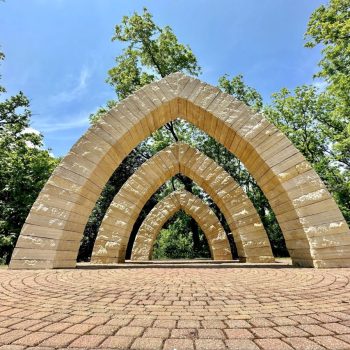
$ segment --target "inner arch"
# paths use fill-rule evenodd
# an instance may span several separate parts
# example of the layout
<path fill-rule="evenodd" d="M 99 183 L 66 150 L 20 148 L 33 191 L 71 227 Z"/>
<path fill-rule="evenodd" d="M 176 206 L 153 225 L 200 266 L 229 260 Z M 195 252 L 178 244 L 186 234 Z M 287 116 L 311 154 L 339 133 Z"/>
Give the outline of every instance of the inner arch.
<path fill-rule="evenodd" d="M 193 217 L 201 228 L 204 233 L 208 243 L 211 255 L 213 260 L 232 260 L 232 255 L 226 234 L 223 228 L 215 214 L 209 207 L 209 206 L 198 197 L 185 190 L 178 190 L 171 193 L 157 204 L 151 211 L 143 222 L 137 234 L 132 251 L 131 260 L 150 260 L 154 242 L 162 227 L 174 214 L 180 210 L 184 210 L 189 215 Z"/>
<path fill-rule="evenodd" d="M 140 166 L 135 172 L 125 183 L 114 198 L 100 226 L 93 250 L 91 262 L 98 263 L 112 263 L 125 261 L 126 248 L 135 222 L 145 204 L 152 194 L 165 182 L 178 173 L 185 175 L 202 187 L 211 197 L 224 215 L 231 229 L 240 260 L 252 262 L 270 262 L 274 260 L 269 240 L 262 223 L 251 201 L 242 189 L 228 173 L 214 161 L 203 153 L 183 143 L 179 142 L 171 145 L 160 151 Z"/>

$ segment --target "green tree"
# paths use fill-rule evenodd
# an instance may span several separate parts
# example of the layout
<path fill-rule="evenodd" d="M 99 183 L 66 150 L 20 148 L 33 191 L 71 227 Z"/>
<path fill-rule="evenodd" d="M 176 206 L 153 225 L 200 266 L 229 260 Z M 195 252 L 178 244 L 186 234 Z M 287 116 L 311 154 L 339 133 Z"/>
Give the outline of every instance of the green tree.
<path fill-rule="evenodd" d="M 219 82 L 218 86 L 224 91 L 229 94 L 232 95 L 252 108 L 257 111 L 261 110 L 263 106 L 263 100 L 261 95 L 253 88 L 245 84 L 243 80 L 243 75 L 238 75 L 234 77 L 230 81 L 227 74 L 219 78 Z"/>
<path fill-rule="evenodd" d="M 336 130 L 332 142 L 332 150 L 335 154 L 335 158 L 348 171 L 350 171 L 350 0 L 330 0 L 327 5 L 323 5 L 316 9 L 311 16 L 308 25 L 306 35 L 306 46 L 311 48 L 317 45 L 322 45 L 322 58 L 319 63 L 321 69 L 316 76 L 323 78 L 328 83 L 326 90 L 331 95 L 335 102 L 333 111 L 330 113 L 331 127 Z"/>
<path fill-rule="evenodd" d="M 30 123 L 31 113 L 29 109 L 29 100 L 21 91 L 16 95 L 3 99 L 0 103 L 0 263 L 8 262 L 18 235 L 28 213 L 32 205 L 44 184 L 50 175 L 56 164 L 57 160 L 50 155 L 49 151 L 43 149 L 42 136 L 34 132 L 29 129 Z M 1 93 L 6 93 L 5 89 L 1 87 Z M 1 54 L 2 60 L 5 56 Z"/>
<path fill-rule="evenodd" d="M 165 228 L 160 231 L 155 242 L 152 254 L 152 259 L 182 259 L 205 258 L 210 258 L 210 253 L 207 241 L 204 234 L 201 229 L 199 229 L 200 251 L 194 251 L 194 243 L 192 237 L 192 233 L 188 230 L 191 226 L 191 217 L 182 211 L 178 211 L 164 226 Z"/>
<path fill-rule="evenodd" d="M 170 27 L 161 28 L 154 23 L 152 15 L 145 8 L 141 14 L 135 13 L 130 16 L 124 16 L 120 24 L 115 26 L 115 31 L 112 41 L 118 41 L 126 44 L 122 54 L 116 57 L 116 65 L 108 71 L 108 77 L 107 82 L 115 89 L 117 100 L 108 101 L 106 107 L 102 107 L 90 117 L 92 123 L 96 122 L 107 110 L 142 86 L 174 72 L 181 71 L 193 75 L 199 74 L 200 70 L 196 57 L 188 46 L 180 43 Z M 79 258 L 85 261 L 89 257 L 97 231 L 106 210 L 114 195 L 128 178 L 142 163 L 153 155 L 158 150 L 167 145 L 184 137 L 182 121 L 168 123 L 160 130 L 156 131 L 153 135 L 138 146 L 134 150 L 118 168 L 109 181 L 89 219 L 84 235 L 84 239 L 80 251 Z M 156 193 L 145 206 L 140 215 L 140 220 L 135 224 L 128 250 L 130 252 L 133 239 L 141 222 L 156 203 Z M 192 219 L 191 224 L 195 242 L 199 242 L 196 223 Z M 181 179 L 186 182 L 187 190 L 192 191 L 193 183 L 184 177 Z"/>
<path fill-rule="evenodd" d="M 175 72 L 182 71 L 196 76 L 201 71 L 195 56 L 189 47 L 178 42 L 178 39 L 169 26 L 161 28 L 154 23 L 152 16 L 145 7 L 141 15 L 135 12 L 132 16 L 124 16 L 120 25 L 116 25 L 115 29 L 115 33 L 112 40 L 123 42 L 128 44 L 121 55 L 116 57 L 116 66 L 109 70 L 109 76 L 107 80 L 115 89 L 118 98 L 123 99 L 138 88 L 155 80 Z"/>
<path fill-rule="evenodd" d="M 337 160 L 337 155 L 333 150 L 334 145 L 337 134 L 337 130 L 333 123 L 333 112 L 336 102 L 333 97 L 327 92 L 318 92 L 314 86 L 304 86 L 296 87 L 293 93 L 284 88 L 279 92 L 272 95 L 272 104 L 265 109 L 265 114 L 293 143 L 313 166 L 335 198 L 343 213 L 348 222 L 350 222 L 350 183 L 349 172 L 344 169 Z"/>

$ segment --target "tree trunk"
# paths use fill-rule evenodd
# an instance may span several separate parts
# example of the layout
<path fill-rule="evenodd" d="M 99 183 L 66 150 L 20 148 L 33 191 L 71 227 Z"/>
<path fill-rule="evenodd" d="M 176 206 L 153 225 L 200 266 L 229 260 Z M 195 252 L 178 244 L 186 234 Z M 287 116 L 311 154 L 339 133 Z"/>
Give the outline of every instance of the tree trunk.
<path fill-rule="evenodd" d="M 193 247 L 195 255 L 200 251 L 200 246 L 199 233 L 198 226 L 195 220 L 191 217 L 190 223 L 190 227 L 192 234 L 193 243 Z M 193 194 L 192 189 L 192 187 L 193 181 L 185 176 L 181 175 L 183 174 L 178 174 L 178 177 L 184 185 L 186 191 L 187 191 Z"/>

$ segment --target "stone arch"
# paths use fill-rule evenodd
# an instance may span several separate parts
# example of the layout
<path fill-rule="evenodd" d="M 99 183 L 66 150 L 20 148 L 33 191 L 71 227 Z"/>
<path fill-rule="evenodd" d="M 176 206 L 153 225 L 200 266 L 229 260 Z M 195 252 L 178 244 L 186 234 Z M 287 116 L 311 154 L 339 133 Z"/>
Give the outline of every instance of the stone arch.
<path fill-rule="evenodd" d="M 197 222 L 206 236 L 211 254 L 213 260 L 232 260 L 232 256 L 230 246 L 225 231 L 214 212 L 210 208 L 207 204 L 198 197 L 185 190 L 176 190 L 162 200 L 152 209 L 143 222 L 137 234 L 132 251 L 132 260 L 149 260 L 152 252 L 153 243 L 163 226 L 174 214 L 180 210 L 184 210 L 189 215 L 193 217 Z"/>
<path fill-rule="evenodd" d="M 225 217 L 233 235 L 240 261 L 259 262 L 270 262 L 274 260 L 270 244 L 262 223 L 253 205 L 246 194 L 234 179 L 220 166 L 213 160 L 201 152 L 183 143 L 179 142 L 171 145 L 156 154 L 140 166 L 123 185 L 112 201 L 101 224 L 95 243 L 91 261 L 97 263 L 107 263 L 124 262 L 126 249 L 134 224 L 142 209 L 153 193 L 163 184 L 172 177 L 179 173 L 187 176 L 197 183 L 211 196 Z"/>
<path fill-rule="evenodd" d="M 76 265 L 77 249 L 90 213 L 105 184 L 121 161 L 135 146 L 165 123 L 180 117 L 195 125 L 214 138 L 240 159 L 264 193 L 275 213 L 285 238 L 286 244 L 294 264 L 304 266 L 327 267 L 339 267 L 350 266 L 350 235 L 348 226 L 335 202 L 319 177 L 302 155 L 282 133 L 261 115 L 255 113 L 243 103 L 214 87 L 178 72 L 142 88 L 123 100 L 106 114 L 80 138 L 53 173 L 36 200 L 22 229 L 10 263 L 10 268 L 45 268 L 72 267 Z"/>

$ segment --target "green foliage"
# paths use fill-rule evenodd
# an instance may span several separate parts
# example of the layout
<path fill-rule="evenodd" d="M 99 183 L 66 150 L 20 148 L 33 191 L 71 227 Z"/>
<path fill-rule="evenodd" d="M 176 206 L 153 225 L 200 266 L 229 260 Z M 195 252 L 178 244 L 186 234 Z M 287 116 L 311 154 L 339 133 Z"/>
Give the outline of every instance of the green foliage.
<path fill-rule="evenodd" d="M 30 121 L 31 113 L 29 109 L 29 101 L 21 91 L 18 94 L 3 100 L 0 104 L 0 263 L 8 262 L 20 230 L 31 207 L 41 189 L 57 163 L 57 160 L 50 155 L 49 151 L 43 149 L 42 136 L 28 129 Z"/>
<path fill-rule="evenodd" d="M 323 57 L 319 63 L 321 70 L 318 75 L 325 78 L 330 83 L 336 85 L 343 85 L 339 90 L 349 91 L 350 83 L 350 6 L 350 0 L 330 0 L 327 5 L 322 5 L 312 13 L 308 25 L 306 35 L 307 40 L 306 47 L 314 47 L 319 44 L 323 45 L 322 53 Z M 346 99 L 350 98 L 348 95 Z"/>
<path fill-rule="evenodd" d="M 350 0 L 330 0 L 328 4 L 321 6 L 311 15 L 306 34 L 307 41 L 305 46 L 312 47 L 319 45 L 323 46 L 322 52 L 323 56 L 319 64 L 321 69 L 317 75 L 323 78 L 328 83 L 327 90 L 334 102 L 334 109 L 330 115 L 332 120 L 332 127 L 336 127 L 336 132 L 333 138 L 334 145 L 333 150 L 336 160 L 342 163 L 346 170 L 350 172 L 350 33 Z"/>
<path fill-rule="evenodd" d="M 124 16 L 120 25 L 115 26 L 115 34 L 111 40 L 128 43 L 128 46 L 123 50 L 123 54 L 116 57 L 116 66 L 109 70 L 107 80 L 115 89 L 118 99 L 123 99 L 137 89 L 155 80 L 156 78 L 163 77 L 171 73 L 182 71 L 196 76 L 200 71 L 196 57 L 188 46 L 179 43 L 177 38 L 169 26 L 160 29 L 154 22 L 152 16 L 145 7 L 141 15 L 135 12 L 132 16 Z"/>
<path fill-rule="evenodd" d="M 199 237 L 201 249 L 196 251 L 194 248 L 193 239 L 193 232 L 189 231 L 189 228 L 191 224 L 191 219 L 187 214 L 182 211 L 178 211 L 168 222 L 165 226 L 166 228 L 161 230 L 155 242 L 152 254 L 152 259 L 187 259 L 206 258 L 210 258 L 209 248 L 204 233 L 199 229 Z"/>
<path fill-rule="evenodd" d="M 244 83 L 242 75 L 238 75 L 232 78 L 231 81 L 228 79 L 228 75 L 223 75 L 225 76 L 220 77 L 218 86 L 224 91 L 229 94 L 235 96 L 239 100 L 250 106 L 257 111 L 261 110 L 263 106 L 263 100 L 261 95 L 253 88 L 248 86 Z"/>
<path fill-rule="evenodd" d="M 333 117 L 333 113 L 335 101 L 332 95 L 327 92 L 318 92 L 314 86 L 299 86 L 292 93 L 286 89 L 272 95 L 272 104 L 265 109 L 265 114 L 293 143 L 313 166 L 335 198 L 347 221 L 350 222 L 350 182 L 349 171 L 340 164 L 338 160 L 337 154 L 334 150 L 337 141 L 338 131 L 338 123 Z"/>
<path fill-rule="evenodd" d="M 142 14 L 135 13 L 131 16 L 124 16 L 120 25 L 115 26 L 115 34 L 111 40 L 117 40 L 127 44 L 122 54 L 116 57 L 116 66 L 109 70 L 107 82 L 114 87 L 118 100 L 125 98 L 139 88 L 159 78 L 174 72 L 182 71 L 196 76 L 200 71 L 196 58 L 189 47 L 178 42 L 177 38 L 169 27 L 160 28 L 154 22 L 151 14 L 145 8 Z M 156 132 L 149 138 L 136 147 L 133 153 L 139 156 L 138 161 L 134 162 L 133 157 L 131 157 L 120 165 L 109 181 L 88 221 L 78 259 L 88 260 L 100 224 L 106 209 L 114 195 L 129 177 L 142 163 L 157 151 L 179 138 L 189 140 L 191 135 L 182 132 L 183 125 L 179 122 L 171 122 Z M 91 123 L 95 123 L 107 111 L 116 104 L 116 101 L 108 101 L 106 107 L 102 107 L 94 114 L 90 116 Z M 154 195 L 143 209 L 140 215 L 141 218 L 145 217 L 156 203 Z M 135 226 L 131 236 L 131 242 L 135 235 L 140 221 Z"/>
<path fill-rule="evenodd" d="M 150 156 L 143 143 L 128 156 L 127 156 L 111 177 L 104 188 L 90 216 L 87 224 L 85 228 L 83 239 L 80 248 L 78 256 L 78 261 L 89 261 L 92 251 L 94 242 L 100 225 L 105 214 L 115 194 L 117 193 L 124 183 L 144 161 L 150 157 Z M 142 151 L 144 148 L 144 154 Z"/>

